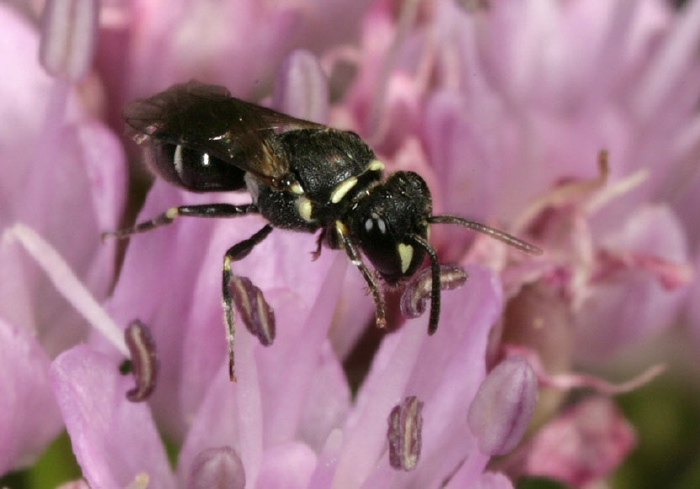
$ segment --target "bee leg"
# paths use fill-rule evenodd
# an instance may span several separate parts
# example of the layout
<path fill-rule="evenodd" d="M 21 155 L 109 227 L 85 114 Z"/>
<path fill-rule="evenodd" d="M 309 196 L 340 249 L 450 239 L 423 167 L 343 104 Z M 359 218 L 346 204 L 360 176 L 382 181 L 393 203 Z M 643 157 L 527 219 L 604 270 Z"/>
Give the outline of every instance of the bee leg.
<path fill-rule="evenodd" d="M 413 237 L 414 243 L 425 250 L 429 257 L 431 262 L 431 305 L 428 330 L 428 334 L 432 335 L 436 332 L 439 320 L 441 305 L 441 270 L 437 254 L 434 248 L 424 239 L 417 235 Z"/>
<path fill-rule="evenodd" d="M 385 301 L 375 276 L 363 261 L 360 253 L 357 247 L 348 234 L 345 226 L 341 221 L 336 221 L 336 232 L 340 242 L 352 264 L 358 268 L 362 275 L 373 297 L 376 311 L 376 326 L 381 329 L 386 328 L 386 310 Z"/>
<path fill-rule="evenodd" d="M 317 245 L 316 250 L 312 252 L 312 260 L 315 261 L 320 257 L 322 250 L 323 243 L 326 236 L 326 228 L 323 228 L 320 233 L 317 239 Z"/>
<path fill-rule="evenodd" d="M 229 374 L 232 381 L 236 381 L 234 370 L 234 341 L 235 329 L 234 306 L 234 295 L 231 291 L 234 287 L 241 299 L 241 304 L 248 304 L 247 308 L 241 305 L 244 318 L 254 318 L 258 320 L 246 319 L 256 324 L 247 324 L 249 329 L 260 338 L 259 330 L 274 331 L 274 316 L 264 300 L 260 291 L 247 280 L 239 280 L 233 273 L 231 269 L 232 262 L 239 261 L 248 255 L 254 247 L 265 239 L 273 229 L 273 225 L 267 224 L 251 237 L 236 244 L 227 250 L 224 256 L 223 266 L 222 289 L 224 313 L 229 352 Z M 260 308 L 256 307 L 252 311 L 252 304 L 261 304 Z M 264 312 L 259 315 L 260 311 Z"/>
<path fill-rule="evenodd" d="M 137 224 L 132 227 L 119 230 L 112 232 L 106 232 L 102 234 L 103 238 L 107 237 L 126 238 L 133 234 L 145 232 L 155 228 L 167 225 L 173 222 L 176 217 L 183 216 L 204 217 L 209 218 L 236 217 L 247 214 L 257 213 L 258 209 L 255 204 L 237 205 L 222 203 L 217 203 L 213 204 L 193 205 L 173 207 L 152 219 Z"/>

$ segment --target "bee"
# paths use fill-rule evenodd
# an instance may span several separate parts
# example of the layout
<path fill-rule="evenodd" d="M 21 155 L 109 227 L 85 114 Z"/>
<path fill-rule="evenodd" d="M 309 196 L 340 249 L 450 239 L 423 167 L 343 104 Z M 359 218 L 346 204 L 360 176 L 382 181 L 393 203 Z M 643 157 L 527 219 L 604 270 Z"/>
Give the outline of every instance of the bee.
<path fill-rule="evenodd" d="M 309 233 L 319 232 L 315 255 L 319 254 L 323 246 L 344 252 L 363 277 L 373 298 L 376 311 L 376 325 L 382 329 L 386 324 L 386 307 L 378 278 L 390 286 L 400 285 L 415 275 L 425 260 L 429 258 L 431 269 L 430 311 L 428 334 L 434 334 L 439 324 L 441 291 L 440 262 L 428 239 L 430 226 L 434 224 L 456 224 L 491 236 L 527 253 L 540 254 L 540 249 L 502 231 L 456 216 L 432 214 L 432 198 L 425 180 L 415 172 L 398 171 L 385 178 L 384 165 L 366 143 L 355 133 L 300 119 L 232 97 L 227 88 L 191 81 L 170 88 L 149 98 L 134 101 L 125 108 L 124 116 L 130 135 L 144 147 L 145 160 L 155 174 L 174 185 L 193 192 L 248 191 L 252 203 L 244 205 L 217 203 L 173 207 L 152 219 L 107 235 L 125 237 L 168 224 L 180 216 L 215 218 L 259 214 L 268 222 L 252 236 L 228 249 L 223 258 L 223 298 L 226 325 L 229 333 L 229 369 L 231 378 L 235 379 L 233 368 L 234 301 L 232 263 L 245 257 L 276 228 Z M 249 329 L 274 327 L 274 314 L 265 303 L 268 312 L 243 320 L 273 324 L 247 325 Z M 244 294 L 260 293 L 249 281 L 237 282 Z"/>

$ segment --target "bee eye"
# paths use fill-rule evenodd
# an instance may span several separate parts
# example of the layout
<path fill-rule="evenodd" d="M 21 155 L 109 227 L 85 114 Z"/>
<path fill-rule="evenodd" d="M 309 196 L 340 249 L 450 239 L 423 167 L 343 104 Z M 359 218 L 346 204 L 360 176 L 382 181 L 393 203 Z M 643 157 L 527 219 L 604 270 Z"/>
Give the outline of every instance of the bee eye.
<path fill-rule="evenodd" d="M 401 257 L 399 251 L 399 244 L 394 230 L 381 215 L 373 212 L 363 220 L 358 223 L 357 235 L 361 249 L 377 270 L 388 283 L 394 284 L 400 280 L 403 276 Z"/>
<path fill-rule="evenodd" d="M 208 191 L 235 190 L 245 187 L 244 172 L 233 165 L 213 156 L 206 152 L 190 148 L 180 144 L 163 143 L 153 145 L 148 156 L 150 166 L 161 176 L 172 183 L 193 191 Z"/>

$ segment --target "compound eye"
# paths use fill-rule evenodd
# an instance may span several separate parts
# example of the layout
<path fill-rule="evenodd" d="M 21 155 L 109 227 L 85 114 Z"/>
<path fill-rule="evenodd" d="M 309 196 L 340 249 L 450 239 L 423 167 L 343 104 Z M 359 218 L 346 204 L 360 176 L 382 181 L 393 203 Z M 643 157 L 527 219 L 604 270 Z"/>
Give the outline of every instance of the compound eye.
<path fill-rule="evenodd" d="M 363 252 L 388 284 L 396 284 L 399 280 L 405 276 L 403 271 L 402 258 L 399 253 L 399 245 L 393 231 L 382 217 L 376 214 L 372 214 L 362 222 L 358 238 Z"/>
<path fill-rule="evenodd" d="M 245 187 L 244 177 L 245 173 L 234 165 L 213 156 L 206 152 L 190 148 L 180 144 L 170 144 L 164 143 L 152 146 L 149 158 L 149 164 L 160 176 L 172 183 L 193 191 L 211 191 L 236 190 Z"/>

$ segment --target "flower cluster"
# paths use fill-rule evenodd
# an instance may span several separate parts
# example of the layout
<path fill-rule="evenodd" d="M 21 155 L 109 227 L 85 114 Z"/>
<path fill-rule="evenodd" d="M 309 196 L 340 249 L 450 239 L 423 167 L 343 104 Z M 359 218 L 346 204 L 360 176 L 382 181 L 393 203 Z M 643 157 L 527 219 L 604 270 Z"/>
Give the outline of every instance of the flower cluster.
<path fill-rule="evenodd" d="M 48 1 L 41 11 L 0 3 L 1 60 L 9 69 L 0 86 L 0 234 L 0 386 L 0 474 L 26 467 L 65 427 L 84 478 L 75 487 L 394 488 L 433 487 L 512 488 L 515 478 L 541 474 L 579 487 L 607 480 L 636 443 L 634 429 L 615 405 L 614 394 L 642 386 L 656 369 L 623 385 L 610 384 L 581 370 L 622 356 L 633 347 L 663 334 L 682 314 L 700 338 L 700 286 L 694 271 L 700 264 L 696 152 L 700 141 L 699 84 L 700 1 L 691 1 L 679 12 L 662 0 L 320 1 Z M 186 218 L 123 242 L 100 237 L 123 226 L 128 175 L 127 152 L 140 159 L 134 143 L 121 137 L 123 104 L 193 78 L 226 86 L 233 94 L 299 117 L 358 132 L 391 171 L 415 170 L 429 183 L 435 214 L 469 215 L 538 244 L 545 254 L 532 257 L 456 226 L 433 224 L 430 238 L 443 263 L 460 264 L 469 280 L 454 266 L 452 290 L 443 290 L 439 329 L 429 337 L 427 314 L 409 319 L 399 313 L 399 293 L 388 290 L 389 332 L 373 330 L 373 309 L 362 279 L 344 254 L 324 248 L 314 261 L 315 235 L 276 230 L 233 268 L 243 285 L 268 303 L 278 323 L 273 343 L 239 328 L 236 334 L 236 382 L 230 382 L 221 297 L 222 258 L 231 245 L 248 239 L 266 224 L 258 215 L 225 220 Z M 188 193 L 156 180 L 136 220 L 148 220 L 175 206 L 214 203 L 249 204 L 248 193 Z M 428 281 L 403 298 L 403 310 L 417 316 Z M 122 375 L 119 366 L 131 356 L 134 375 Z M 178 451 L 176 464 L 168 458 L 165 440 Z M 569 391 L 583 387 L 594 394 L 571 397 Z"/>

